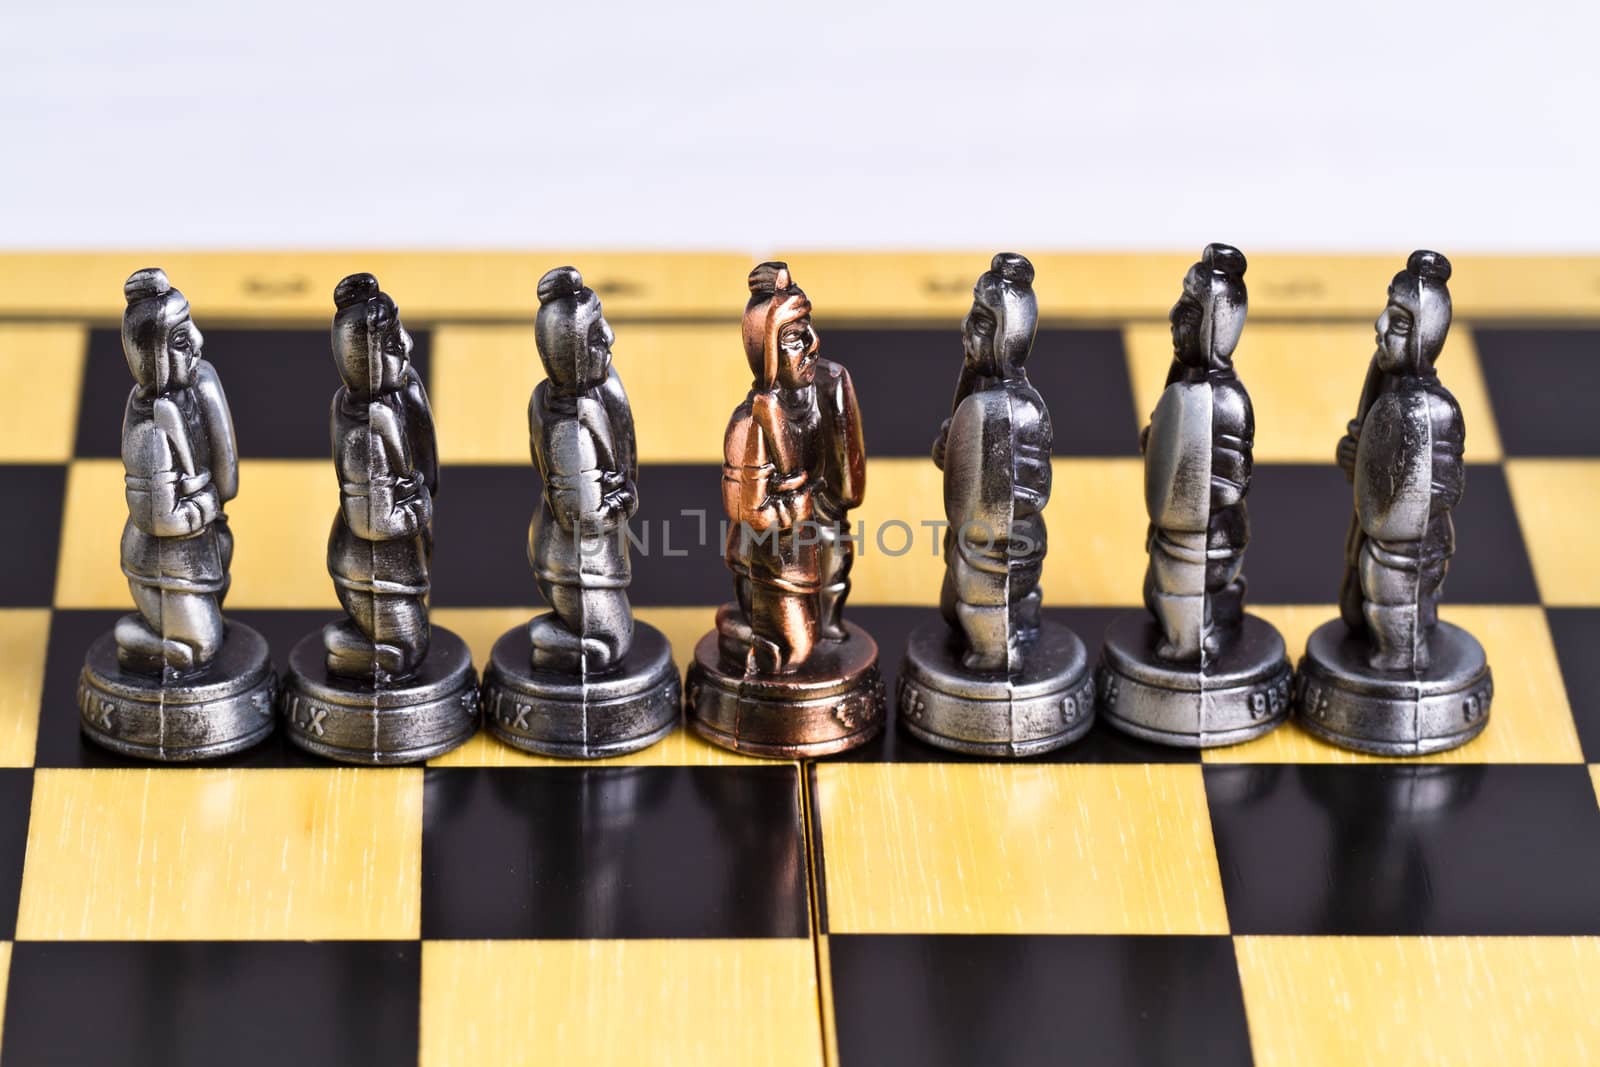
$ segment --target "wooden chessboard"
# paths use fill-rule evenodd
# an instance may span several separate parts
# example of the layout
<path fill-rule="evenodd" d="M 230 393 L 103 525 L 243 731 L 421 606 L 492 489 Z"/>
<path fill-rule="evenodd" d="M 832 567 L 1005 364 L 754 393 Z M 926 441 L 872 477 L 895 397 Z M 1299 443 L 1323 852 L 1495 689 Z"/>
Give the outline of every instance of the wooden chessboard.
<path fill-rule="evenodd" d="M 1258 742 L 1199 755 L 1135 742 L 1104 729 L 1042 760 L 998 764 L 946 756 L 892 730 L 862 752 L 810 765 L 737 758 L 680 732 L 646 752 L 592 766 L 529 758 L 484 736 L 423 768 L 349 769 L 301 756 L 280 738 L 223 765 L 187 770 L 129 764 L 80 740 L 73 684 L 87 644 L 129 606 L 116 548 L 124 510 L 117 447 L 128 378 L 116 329 L 126 274 L 159 263 L 188 295 L 234 409 L 243 459 L 230 613 L 268 635 L 278 657 L 336 610 L 323 552 L 338 490 L 328 454 L 330 292 L 343 273 L 372 269 L 402 307 L 435 408 L 444 470 L 436 523 L 435 620 L 467 636 L 481 663 L 492 637 L 537 609 L 524 543 L 538 488 L 527 455 L 525 400 L 541 374 L 533 342 L 534 283 L 546 267 L 574 261 L 604 300 L 637 421 L 647 553 L 635 552 L 634 603 L 685 657 L 731 587 L 716 547 L 721 430 L 749 384 L 737 327 L 751 256 L 551 254 L 0 255 L 0 365 L 7 403 L 0 427 L 0 976 L 3 1064 L 535 1064 L 1574 1063 L 1600 1050 L 1600 697 L 1600 259 L 1456 258 L 1456 324 L 1439 367 L 1467 417 L 1468 480 L 1444 614 L 1481 637 L 1498 689 L 1488 732 L 1456 753 L 1406 763 L 1357 757 L 1314 741 L 1291 724 Z M 1136 435 L 1161 386 L 1171 347 L 1164 318 L 1192 255 L 1035 256 L 1044 323 L 1029 368 L 1057 428 L 1045 604 L 1093 646 L 1115 612 L 1139 609 L 1145 523 Z M 1236 359 L 1258 417 L 1250 601 L 1296 648 L 1333 609 L 1351 495 L 1331 456 L 1356 401 L 1398 251 L 1375 257 L 1252 256 L 1252 314 Z M 871 458 L 850 616 L 877 637 L 890 690 L 906 634 L 934 610 L 942 567 L 923 521 L 942 518 L 940 476 L 926 457 L 960 366 L 957 325 L 988 254 L 791 255 L 814 305 L 823 351 L 855 376 Z"/>

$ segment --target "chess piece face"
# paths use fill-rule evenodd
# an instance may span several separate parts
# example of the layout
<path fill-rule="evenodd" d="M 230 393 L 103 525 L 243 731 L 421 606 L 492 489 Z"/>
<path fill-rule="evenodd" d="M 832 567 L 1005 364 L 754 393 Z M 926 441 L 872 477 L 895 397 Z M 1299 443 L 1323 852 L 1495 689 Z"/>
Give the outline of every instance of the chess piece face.
<path fill-rule="evenodd" d="M 1049 751 L 1082 735 L 1093 722 L 1092 681 L 1083 644 L 1067 627 L 1041 619 L 1039 581 L 1047 546 L 1044 510 L 1051 492 L 1052 427 L 1046 406 L 1024 371 L 1036 333 L 1038 316 L 1031 263 L 1022 255 L 1001 252 L 975 283 L 972 304 L 961 326 L 963 360 L 951 416 L 942 424 L 933 457 L 944 473 L 944 501 L 948 530 L 944 545 L 946 570 L 940 599 L 943 622 L 930 622 L 912 633 L 901 670 L 898 698 L 902 723 L 915 736 L 936 746 L 978 755 L 1015 756 Z"/>
<path fill-rule="evenodd" d="M 1377 346 L 1357 413 L 1339 447 L 1340 462 L 1352 482 L 1355 512 L 1346 545 L 1346 574 L 1341 594 L 1341 620 L 1314 631 L 1302 662 L 1298 701 L 1305 728 L 1348 748 L 1394 755 L 1439 751 L 1465 743 L 1485 728 L 1493 681 L 1481 646 L 1469 633 L 1438 619 L 1438 602 L 1455 543 L 1452 513 L 1464 490 L 1464 426 L 1459 406 L 1433 370 L 1451 326 L 1450 263 L 1436 252 L 1415 251 L 1389 286 L 1387 305 L 1376 323 Z"/>
<path fill-rule="evenodd" d="M 848 511 L 861 503 L 865 484 L 865 452 L 853 385 L 845 368 L 822 357 L 809 300 L 782 262 L 759 264 L 747 278 L 750 292 L 740 331 L 753 379 L 751 390 L 731 418 L 724 437 L 723 502 L 729 525 L 724 557 L 734 575 L 735 601 L 719 609 L 714 635 L 701 643 L 688 687 L 702 696 L 695 701 L 696 729 L 717 743 L 760 754 L 789 756 L 837 751 L 867 739 L 881 727 L 881 696 L 874 643 L 862 630 L 843 621 L 854 548 L 845 528 Z M 771 700 L 757 701 L 744 678 L 772 679 Z M 813 714 L 829 700 L 840 710 L 831 723 Z"/>
<path fill-rule="evenodd" d="M 1253 469 L 1254 418 L 1250 399 L 1232 365 L 1247 313 L 1244 255 L 1229 245 L 1211 244 L 1185 275 L 1180 295 L 1170 312 L 1173 359 L 1162 395 L 1143 434 L 1149 561 L 1143 594 L 1150 618 L 1119 617 L 1107 633 L 1100 670 L 1103 713 L 1111 724 L 1137 736 L 1188 747 L 1209 747 L 1247 740 L 1275 727 L 1287 716 L 1290 671 L 1282 639 L 1268 623 L 1244 612 L 1243 557 L 1250 537 L 1246 501 Z"/>
<path fill-rule="evenodd" d="M 188 303 L 160 269 L 135 271 L 123 287 L 127 303 L 122 330 L 124 353 L 135 381 L 124 414 L 122 447 L 128 515 L 121 541 L 121 561 L 137 611 L 120 619 L 110 635 L 90 648 L 79 689 L 85 732 L 97 742 L 124 753 L 162 760 L 186 760 L 238 751 L 263 739 L 272 728 L 271 707 L 275 682 L 264 640 L 250 628 L 226 622 L 221 609 L 228 588 L 233 542 L 223 507 L 238 491 L 238 459 L 231 416 L 215 368 L 202 358 L 203 337 L 191 317 Z"/>
<path fill-rule="evenodd" d="M 477 678 L 464 642 L 449 631 L 431 624 L 428 604 L 434 500 L 439 490 L 437 450 L 430 407 L 422 380 L 410 359 L 414 344 L 395 303 L 371 274 L 352 274 L 337 285 L 330 346 L 341 383 L 330 408 L 333 455 L 339 481 L 339 503 L 328 540 L 327 567 L 345 616 L 301 640 L 292 651 L 283 704 L 293 742 L 328 759 L 370 764 L 413 762 L 447 751 L 469 738 L 477 723 Z"/>

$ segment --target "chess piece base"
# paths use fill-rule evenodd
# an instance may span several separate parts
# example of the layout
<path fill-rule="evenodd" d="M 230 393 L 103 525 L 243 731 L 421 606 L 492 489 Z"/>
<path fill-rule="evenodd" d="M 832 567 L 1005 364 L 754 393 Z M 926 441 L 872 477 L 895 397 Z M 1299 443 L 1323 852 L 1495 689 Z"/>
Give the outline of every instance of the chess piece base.
<path fill-rule="evenodd" d="M 1281 634 L 1261 617 L 1246 614 L 1236 640 L 1202 671 L 1193 665 L 1174 664 L 1158 659 L 1154 652 L 1160 634 L 1156 623 L 1145 613 L 1129 613 L 1115 619 L 1107 631 L 1097 672 L 1100 715 L 1113 727 L 1141 739 L 1179 747 L 1206 748 L 1232 745 L 1260 737 L 1280 725 L 1289 716 L 1292 670 Z"/>
<path fill-rule="evenodd" d="M 428 651 L 418 671 L 409 679 L 380 688 L 328 673 L 321 630 L 306 635 L 293 648 L 281 700 L 289 737 L 300 748 L 336 761 L 372 765 L 400 764 L 421 761 L 447 752 L 469 739 L 478 727 L 478 684 L 468 648 L 457 634 L 433 625 Z"/>
<path fill-rule="evenodd" d="M 605 758 L 644 749 L 665 737 L 677 726 L 681 705 L 681 685 L 668 640 L 659 630 L 635 620 L 632 645 L 614 671 L 583 677 L 533 668 L 531 659 L 532 647 L 528 625 L 517 626 L 498 638 L 484 672 L 483 699 L 486 730 L 507 744 L 532 753 L 569 758 Z"/>
<path fill-rule="evenodd" d="M 167 762 L 184 762 L 230 755 L 251 747 L 269 736 L 274 726 L 273 709 L 276 681 L 267 642 L 256 630 L 237 622 L 229 622 L 221 649 L 204 671 L 172 680 L 124 671 L 118 663 L 115 639 L 109 632 L 91 644 L 80 676 L 77 694 L 84 734 L 95 743 L 124 755 Z"/>
<path fill-rule="evenodd" d="M 877 663 L 878 651 L 875 641 L 861 628 L 846 621 L 847 638 L 839 642 L 822 641 L 802 668 L 786 675 L 747 676 L 723 663 L 715 629 L 700 640 L 687 676 L 686 703 L 692 729 L 711 742 L 742 753 L 788 759 L 828 755 L 851 749 L 875 737 L 882 730 L 885 714 L 884 687 Z"/>
<path fill-rule="evenodd" d="M 1094 689 L 1085 646 L 1071 628 L 1045 619 L 1037 639 L 1025 652 L 1023 669 L 1019 674 L 975 673 L 961 665 L 963 646 L 958 636 L 941 617 L 924 624 L 910 635 L 897 686 L 898 722 L 917 739 L 940 748 L 978 756 L 1023 757 L 1046 753 L 1076 740 L 1089 730 L 1094 720 Z"/>
<path fill-rule="evenodd" d="M 1361 752 L 1394 756 L 1420 755 L 1455 748 L 1475 738 L 1487 725 L 1493 693 L 1493 678 L 1480 642 L 1462 628 L 1441 620 L 1430 639 L 1431 666 L 1419 676 L 1373 670 L 1367 662 L 1368 646 L 1364 637 L 1352 636 L 1344 623 L 1336 618 L 1312 633 L 1296 677 L 1295 699 L 1298 722 L 1307 732 L 1340 746 Z"/>

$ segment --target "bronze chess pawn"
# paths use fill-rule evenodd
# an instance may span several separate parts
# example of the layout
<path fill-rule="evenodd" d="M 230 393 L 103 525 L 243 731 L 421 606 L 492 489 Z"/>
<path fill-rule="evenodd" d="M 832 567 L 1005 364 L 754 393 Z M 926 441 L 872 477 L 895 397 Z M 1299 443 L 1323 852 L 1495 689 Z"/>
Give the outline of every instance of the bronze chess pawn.
<path fill-rule="evenodd" d="M 1311 733 L 1349 749 L 1385 755 L 1417 755 L 1454 748 L 1474 738 L 1486 727 L 1493 693 L 1492 675 L 1481 644 L 1468 632 L 1438 618 L 1438 603 L 1454 545 L 1453 510 L 1462 497 L 1466 470 L 1463 458 L 1465 428 L 1459 406 L 1434 369 L 1451 324 L 1450 263 L 1438 252 L 1415 251 L 1390 285 L 1387 306 L 1376 323 L 1377 345 L 1355 417 L 1337 448 L 1338 462 L 1353 485 L 1354 515 L 1349 531 L 1339 618 L 1312 633 L 1297 676 L 1296 699 L 1300 724 Z"/>
<path fill-rule="evenodd" d="M 755 381 L 746 400 L 735 410 L 725 435 L 722 489 L 728 528 L 724 559 L 733 573 L 736 599 L 718 609 L 715 629 L 699 641 L 687 680 L 687 703 L 694 730 L 715 743 L 742 752 L 775 757 L 805 757 L 841 752 L 869 740 L 883 728 L 884 698 L 875 642 L 864 630 L 842 618 L 854 549 L 846 525 L 848 511 L 861 503 L 865 486 L 865 457 L 860 416 L 849 374 L 843 367 L 819 356 L 810 302 L 783 263 L 768 262 L 752 270 L 741 336 Z"/>
<path fill-rule="evenodd" d="M 1126 615 L 1114 621 L 1106 634 L 1098 673 L 1101 714 L 1110 725 L 1140 738 L 1185 747 L 1211 747 L 1237 743 L 1268 733 L 1288 716 L 1291 674 L 1283 639 L 1272 625 L 1244 610 L 1243 556 L 1250 536 L 1246 501 L 1253 469 L 1254 418 L 1250 399 L 1233 366 L 1233 354 L 1243 330 L 1247 308 L 1244 255 L 1229 245 L 1211 244 L 1186 275 L 1180 297 L 1170 312 L 1174 355 L 1165 388 L 1140 441 L 1144 455 L 1149 559 L 1144 592 L 1148 615 Z"/>
<path fill-rule="evenodd" d="M 898 683 L 899 722 L 914 736 L 938 747 L 983 756 L 1029 756 L 1056 749 L 1082 736 L 1094 722 L 1093 681 L 1083 643 L 1069 627 L 1041 617 L 1040 577 L 1048 543 L 1043 512 L 1050 496 L 1052 429 L 1048 410 L 1023 369 L 1036 335 L 1038 315 L 1031 263 L 1022 255 L 1001 252 L 975 284 L 972 305 L 962 325 L 964 359 L 953 405 L 933 447 L 933 461 L 944 471 L 944 501 L 948 525 L 944 540 L 945 575 L 941 596 L 942 618 L 923 625 L 910 636 Z"/>
<path fill-rule="evenodd" d="M 143 269 L 127 278 L 122 346 L 136 383 L 126 402 L 121 445 L 128 516 L 121 538 L 121 562 L 136 609 L 89 647 L 77 692 L 85 736 L 121 754 L 166 761 L 189 761 L 236 753 L 271 734 L 276 680 L 266 640 L 251 627 L 224 619 L 221 609 L 229 586 L 233 541 L 223 506 L 238 493 L 238 458 L 231 415 L 215 368 L 202 357 L 202 335 L 191 319 L 188 302 L 159 269 Z"/>
<path fill-rule="evenodd" d="M 431 411 L 421 378 L 410 361 L 412 342 L 394 303 L 371 274 L 354 274 L 337 285 L 331 345 L 342 384 L 332 400 L 331 429 L 340 500 L 329 537 L 328 569 L 346 616 L 303 638 L 292 650 L 282 701 L 290 738 L 301 748 L 332 759 L 361 764 L 407 764 L 441 754 L 468 740 L 478 725 L 477 677 L 466 645 L 458 635 L 429 621 L 433 505 L 439 491 L 438 457 Z"/>
<path fill-rule="evenodd" d="M 591 758 L 623 754 L 650 746 L 676 727 L 682 691 L 668 641 L 660 631 L 633 618 L 627 591 L 631 578 L 627 522 L 638 507 L 638 464 L 631 407 L 611 358 L 613 335 L 597 297 L 574 267 L 563 267 L 547 272 L 539 283 L 536 341 L 547 378 L 536 387 L 529 404 L 530 449 L 544 488 L 528 534 L 528 554 L 540 591 L 553 610 L 505 633 L 495 644 L 484 678 L 483 695 L 487 730 L 510 745 L 545 755 Z"/>

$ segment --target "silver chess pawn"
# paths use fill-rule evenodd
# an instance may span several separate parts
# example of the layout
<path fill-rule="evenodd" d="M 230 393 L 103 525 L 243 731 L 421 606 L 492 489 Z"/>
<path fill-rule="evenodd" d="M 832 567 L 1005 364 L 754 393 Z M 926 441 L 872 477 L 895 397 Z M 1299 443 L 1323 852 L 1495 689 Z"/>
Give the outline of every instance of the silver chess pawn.
<path fill-rule="evenodd" d="M 275 677 L 265 639 L 250 627 L 224 619 L 221 608 L 228 588 L 233 542 L 223 507 L 238 491 L 238 458 L 231 415 L 214 366 L 202 358 L 202 335 L 191 319 L 188 302 L 159 269 L 143 269 L 127 278 L 122 336 L 124 352 L 136 383 L 126 403 L 121 446 L 129 514 L 121 538 L 121 560 L 136 609 L 90 646 L 78 685 L 83 732 L 98 744 L 124 754 L 166 761 L 187 761 L 236 753 L 266 738 L 272 730 Z"/>
<path fill-rule="evenodd" d="M 1246 503 L 1252 473 L 1254 424 L 1251 401 L 1231 362 L 1246 319 L 1245 258 L 1235 247 L 1211 243 L 1185 277 L 1182 293 L 1169 314 L 1175 353 L 1166 386 L 1141 440 L 1144 455 L 1149 559 L 1144 595 L 1149 615 L 1122 615 L 1107 629 L 1098 674 L 1101 713 L 1110 725 L 1144 739 L 1185 747 L 1225 746 L 1259 736 L 1279 725 L 1288 715 L 1292 672 L 1281 636 L 1268 622 L 1244 612 L 1243 556 L 1250 537 Z"/>
<path fill-rule="evenodd" d="M 430 624 L 428 603 L 434 501 L 439 490 L 437 452 L 431 411 L 421 378 L 409 360 L 412 344 L 395 304 L 371 274 L 354 274 L 341 281 L 335 291 L 332 348 L 342 385 L 334 395 L 331 412 L 333 454 L 340 485 L 340 502 L 328 540 L 328 569 L 346 616 L 305 637 L 293 648 L 282 700 L 290 737 L 299 747 L 329 758 L 363 765 L 415 762 L 446 752 L 467 740 L 477 728 L 477 678 L 466 643 L 452 631 Z"/>
<path fill-rule="evenodd" d="M 536 387 L 529 404 L 530 449 L 544 488 L 529 530 L 528 555 L 541 593 L 553 610 L 505 633 L 496 643 L 484 675 L 483 697 L 488 731 L 514 747 L 547 755 L 587 758 L 617 755 L 641 749 L 665 737 L 677 723 L 682 690 L 668 641 L 660 631 L 633 618 L 627 591 L 631 578 L 627 524 L 638 505 L 636 444 L 631 410 L 623 385 L 611 362 L 612 333 L 596 296 L 573 266 L 548 271 L 539 283 L 536 341 L 547 378 Z"/>
<path fill-rule="evenodd" d="M 1454 544 L 1453 511 L 1464 491 L 1464 421 L 1454 397 L 1441 383 L 1434 368 L 1451 324 L 1450 263 L 1437 252 L 1418 250 L 1391 282 L 1386 309 L 1376 322 L 1377 344 L 1356 415 L 1337 449 L 1338 462 L 1353 484 L 1355 513 L 1347 540 L 1346 571 L 1340 598 L 1340 617 L 1313 632 L 1299 667 L 1296 690 L 1299 721 L 1307 731 L 1350 749 L 1387 755 L 1415 755 L 1455 748 L 1477 736 L 1487 724 L 1494 684 L 1482 645 L 1463 629 L 1438 619 L 1438 602 Z"/>
<path fill-rule="evenodd" d="M 975 284 L 973 304 L 962 326 L 964 359 L 953 406 L 933 448 L 933 460 L 943 471 L 947 528 L 944 543 L 946 570 L 941 596 L 942 620 L 930 621 L 911 634 L 898 680 L 898 708 L 902 726 L 921 740 L 954 751 L 987 756 L 1026 756 L 1050 751 L 1081 737 L 1094 722 L 1093 683 L 1083 642 L 1066 626 L 1041 618 L 1039 581 L 1048 543 L 1043 513 L 1051 488 L 1052 427 L 1046 406 L 1023 369 L 1036 333 L 1038 315 L 1031 263 L 1021 255 L 1001 252 Z"/>

